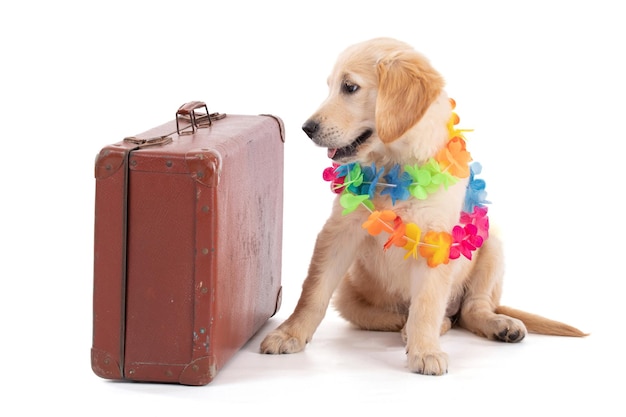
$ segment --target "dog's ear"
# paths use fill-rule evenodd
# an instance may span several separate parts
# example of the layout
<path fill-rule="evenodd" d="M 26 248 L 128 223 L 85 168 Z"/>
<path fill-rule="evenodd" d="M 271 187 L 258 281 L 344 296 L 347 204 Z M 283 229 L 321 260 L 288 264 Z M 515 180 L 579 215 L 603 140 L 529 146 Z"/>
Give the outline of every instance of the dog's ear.
<path fill-rule="evenodd" d="M 391 142 L 398 138 L 419 121 L 430 105 L 440 93 L 444 85 L 444 80 L 425 58 L 413 51 L 401 51 L 380 60 L 377 64 L 378 79 L 379 83 L 375 114 L 378 136 L 385 143 Z"/>

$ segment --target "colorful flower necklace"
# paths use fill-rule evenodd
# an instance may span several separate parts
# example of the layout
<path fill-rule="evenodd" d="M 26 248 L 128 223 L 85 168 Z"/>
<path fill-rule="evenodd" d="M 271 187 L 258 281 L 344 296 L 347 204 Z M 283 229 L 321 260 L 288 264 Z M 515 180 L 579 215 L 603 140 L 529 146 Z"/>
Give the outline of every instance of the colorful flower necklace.
<path fill-rule="evenodd" d="M 343 208 L 343 215 L 349 214 L 359 207 L 364 207 L 371 213 L 362 226 L 371 235 L 377 235 L 384 231 L 391 235 L 382 248 L 386 250 L 393 246 L 402 247 L 407 251 L 405 258 L 423 256 L 431 268 L 448 263 L 450 259 L 457 259 L 462 255 L 471 260 L 473 252 L 488 238 L 489 222 L 485 205 L 490 203 L 486 200 L 485 181 L 474 177 L 482 171 L 481 165 L 476 162 L 469 164 L 472 159 L 470 154 L 466 149 L 466 142 L 463 132 L 471 131 L 455 128 L 459 121 L 458 115 L 453 112 L 448 124 L 449 140 L 445 147 L 423 165 L 405 165 L 403 171 L 397 163 L 385 176 L 385 167 L 378 169 L 375 164 L 366 167 L 356 163 L 342 165 L 336 164 L 324 170 L 323 175 L 324 180 L 331 182 L 331 190 L 340 195 L 340 203 Z M 406 200 L 412 197 L 421 200 L 427 199 L 429 195 L 439 190 L 443 186 L 445 190 L 462 178 L 469 177 L 463 209 L 460 214 L 460 222 L 449 232 L 426 231 L 423 235 L 421 227 L 414 223 L 406 223 L 392 210 L 376 211 L 372 201 L 376 193 L 390 196 L 393 205 L 399 200 Z M 450 99 L 453 110 L 456 105 L 454 100 Z"/>

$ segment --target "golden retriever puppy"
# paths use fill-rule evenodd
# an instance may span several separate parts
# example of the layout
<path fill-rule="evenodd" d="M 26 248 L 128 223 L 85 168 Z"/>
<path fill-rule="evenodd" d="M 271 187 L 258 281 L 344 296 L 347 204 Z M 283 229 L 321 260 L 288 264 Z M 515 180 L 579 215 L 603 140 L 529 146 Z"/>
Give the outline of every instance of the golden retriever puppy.
<path fill-rule="evenodd" d="M 448 357 L 440 348 L 439 337 L 455 324 L 481 336 L 506 342 L 520 342 L 529 332 L 583 337 L 582 332 L 568 325 L 499 305 L 504 267 L 501 244 L 497 236 L 489 235 L 487 211 L 484 205 L 484 183 L 475 177 L 480 171 L 480 166 L 470 165 L 471 157 L 465 146 L 463 131 L 457 128 L 453 101 L 445 94 L 443 78 L 425 58 L 408 45 L 393 39 L 378 38 L 351 46 L 340 55 L 328 79 L 329 95 L 319 108 L 303 125 L 303 129 L 315 144 L 328 149 L 328 156 L 335 165 L 324 173 L 338 194 L 330 216 L 319 234 L 300 299 L 292 315 L 261 342 L 261 351 L 270 354 L 293 353 L 303 350 L 322 320 L 334 294 L 334 303 L 341 316 L 362 329 L 401 332 L 405 342 L 409 370 L 420 374 L 441 375 L 448 371 Z"/>

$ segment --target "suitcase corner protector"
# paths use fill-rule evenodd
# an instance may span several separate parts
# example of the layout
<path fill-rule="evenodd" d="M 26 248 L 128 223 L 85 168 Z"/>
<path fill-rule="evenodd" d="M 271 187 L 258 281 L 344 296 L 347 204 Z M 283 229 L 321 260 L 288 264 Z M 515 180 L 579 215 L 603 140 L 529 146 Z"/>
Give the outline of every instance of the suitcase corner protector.
<path fill-rule="evenodd" d="M 217 150 L 204 148 L 190 151 L 184 156 L 191 176 L 198 182 L 207 186 L 217 186 L 219 183 L 222 166 L 222 156 Z"/>
<path fill-rule="evenodd" d="M 113 175 L 124 165 L 129 149 L 120 146 L 112 145 L 102 149 L 97 155 L 95 161 L 95 179 L 104 179 Z"/>
<path fill-rule="evenodd" d="M 194 360 L 191 362 L 184 368 L 179 377 L 179 383 L 185 385 L 205 385 L 213 380 L 217 373 L 217 364 L 214 356 L 205 356 Z"/>
<path fill-rule="evenodd" d="M 112 379 L 119 380 L 123 379 L 121 367 L 119 363 L 107 352 L 92 347 L 91 352 L 91 364 L 93 372 L 98 376 L 105 379 Z"/>

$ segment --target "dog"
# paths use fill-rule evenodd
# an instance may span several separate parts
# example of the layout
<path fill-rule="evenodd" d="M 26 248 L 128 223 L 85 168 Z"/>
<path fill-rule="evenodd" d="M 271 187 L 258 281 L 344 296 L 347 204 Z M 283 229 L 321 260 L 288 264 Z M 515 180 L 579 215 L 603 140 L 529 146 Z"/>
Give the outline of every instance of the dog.
<path fill-rule="evenodd" d="M 331 214 L 319 234 L 299 300 L 293 314 L 261 341 L 261 352 L 271 354 L 295 353 L 303 350 L 321 322 L 332 299 L 340 315 L 360 329 L 400 332 L 405 343 L 409 370 L 418 374 L 441 375 L 448 372 L 448 355 L 440 348 L 439 337 L 455 325 L 487 338 L 505 342 L 520 342 L 529 332 L 565 336 L 586 336 L 583 332 L 566 324 L 500 305 L 504 267 L 501 240 L 493 233 L 477 237 L 476 227 L 468 227 L 464 257 L 436 249 L 451 247 L 449 234 L 438 232 L 455 230 L 465 238 L 458 224 L 475 171 L 468 174 L 462 131 L 454 127 L 454 103 L 444 91 L 444 79 L 426 58 L 406 43 L 390 38 L 375 38 L 351 46 L 340 54 L 328 79 L 329 95 L 319 108 L 301 127 L 316 145 L 326 148 L 335 167 L 326 173 L 333 178 L 344 168 L 343 184 L 335 184 L 336 197 Z M 404 198 L 373 189 L 381 185 L 380 179 L 401 167 L 423 167 L 450 150 L 451 136 L 457 135 L 456 149 L 461 155 L 459 169 L 466 171 L 449 183 L 432 184 L 425 198 Z M 369 170 L 369 195 L 358 201 L 359 194 L 346 191 L 351 180 L 348 170 L 357 167 Z M 451 166 L 440 163 L 434 170 L 448 171 Z M 369 234 L 364 229 L 368 223 L 373 229 Z M 439 238 L 448 240 L 439 246 Z"/>

